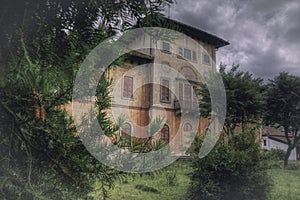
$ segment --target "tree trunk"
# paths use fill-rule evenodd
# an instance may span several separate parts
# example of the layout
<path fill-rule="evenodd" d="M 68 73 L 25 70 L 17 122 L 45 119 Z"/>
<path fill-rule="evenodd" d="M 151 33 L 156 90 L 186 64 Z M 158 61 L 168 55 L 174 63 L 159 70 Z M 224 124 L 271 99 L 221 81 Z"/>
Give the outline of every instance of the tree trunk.
<path fill-rule="evenodd" d="M 289 157 L 293 149 L 292 147 L 288 146 L 288 148 L 286 152 L 286 154 L 284 160 L 284 167 L 287 167 L 288 163 Z"/>

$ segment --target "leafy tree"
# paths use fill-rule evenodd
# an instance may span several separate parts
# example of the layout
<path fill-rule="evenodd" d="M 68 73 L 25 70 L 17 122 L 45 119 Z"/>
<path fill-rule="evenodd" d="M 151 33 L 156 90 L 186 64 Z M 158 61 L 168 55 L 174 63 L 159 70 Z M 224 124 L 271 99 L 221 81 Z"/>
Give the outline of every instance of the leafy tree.
<path fill-rule="evenodd" d="M 243 72 L 239 70 L 239 65 L 233 65 L 232 68 L 227 70 L 226 65 L 221 65 L 219 72 L 223 80 L 224 85 L 226 94 L 227 112 L 225 120 L 224 131 L 228 136 L 234 132 L 237 127 L 240 127 L 244 132 L 248 124 L 256 124 L 260 123 L 264 109 L 265 91 L 263 84 L 263 80 L 259 78 L 254 78 L 251 73 L 247 72 Z M 196 92 L 201 96 L 200 103 L 200 107 L 201 115 L 205 117 L 212 117 L 211 99 L 209 91 L 205 83 L 202 83 L 200 89 Z M 214 79 L 207 80 L 209 84 L 214 85 Z M 225 102 L 218 102 L 219 105 Z M 218 113 L 218 110 L 214 110 L 215 113 Z"/>
<path fill-rule="evenodd" d="M 299 127 L 300 129 L 300 77 L 288 74 L 289 73 L 282 72 L 272 80 L 270 82 L 267 86 L 268 86 L 267 111 L 265 117 L 266 123 L 273 125 L 277 127 L 283 127 L 286 139 L 288 143 L 288 148 L 284 160 L 284 165 L 287 166 L 288 164 L 288 159 L 290 155 L 292 150 L 299 144 L 300 138 Z"/>
<path fill-rule="evenodd" d="M 122 1 L 118 4 L 111 1 L 91 1 L 87 0 L 79 1 L 70 0 L 62 1 L 58 0 L 40 1 L 27 0 L 23 1 L 6 1 L 0 9 L 1 14 L 0 23 L 0 61 L 1 77 L 0 110 L 1 114 L 0 123 L 0 141 L 0 176 L 2 181 L 0 185 L 0 195 L 5 199 L 70 199 L 87 198 L 86 194 L 91 188 L 95 179 L 101 183 L 101 188 L 103 199 L 108 196 L 107 190 L 112 187 L 115 179 L 119 177 L 119 173 L 99 163 L 85 148 L 80 139 L 75 135 L 76 131 L 71 118 L 60 108 L 71 100 L 71 92 L 73 80 L 80 64 L 90 50 L 103 40 L 114 34 L 113 25 L 117 22 L 139 18 L 160 10 L 163 1 Z M 102 111 L 110 107 L 107 89 L 111 82 L 104 77 L 98 86 L 98 100 L 97 105 L 100 109 L 98 119 L 109 135 L 115 129 Z M 146 8 L 140 10 L 140 5 Z M 100 18 L 100 23 L 96 23 Z"/>
<path fill-rule="evenodd" d="M 261 155 L 260 144 L 255 142 L 256 138 L 250 133 L 246 133 L 242 134 L 237 132 L 231 134 L 229 142 L 225 143 L 219 142 L 207 156 L 201 159 L 198 156 L 198 152 L 204 139 L 200 136 L 197 137 L 192 146 L 191 151 L 193 158 L 192 166 L 194 170 L 190 175 L 191 181 L 188 191 L 189 197 L 196 200 L 201 199 L 217 200 L 218 199 L 230 200 L 247 199 L 245 200 L 256 199 L 265 199 L 270 187 L 270 180 L 267 175 L 265 162 L 265 158 Z"/>
<path fill-rule="evenodd" d="M 42 1 L 28 0 L 20 1 L 14 0 L 12 1 L 4 0 L 0 9 L 0 58 L 1 70 L 6 74 L 9 70 L 8 64 L 13 60 L 17 63 L 24 54 L 23 49 L 20 44 L 22 39 L 26 45 L 28 52 L 32 59 L 38 60 L 41 67 L 46 68 L 50 67 L 58 69 L 62 68 L 66 70 L 67 66 L 73 67 L 70 63 L 66 63 L 69 54 L 72 54 L 72 64 L 78 64 L 85 56 L 92 46 L 96 45 L 109 35 L 113 34 L 119 30 L 124 30 L 130 28 L 138 21 L 145 17 L 149 20 L 154 15 L 163 9 L 165 2 L 173 3 L 173 0 L 140 0 L 136 1 L 126 0 L 118 0 L 114 1 L 108 0 L 84 0 L 80 1 L 76 0 L 54 0 Z M 3 76 L 0 82 L 6 82 Z M 72 70 L 68 74 L 73 76 Z"/>

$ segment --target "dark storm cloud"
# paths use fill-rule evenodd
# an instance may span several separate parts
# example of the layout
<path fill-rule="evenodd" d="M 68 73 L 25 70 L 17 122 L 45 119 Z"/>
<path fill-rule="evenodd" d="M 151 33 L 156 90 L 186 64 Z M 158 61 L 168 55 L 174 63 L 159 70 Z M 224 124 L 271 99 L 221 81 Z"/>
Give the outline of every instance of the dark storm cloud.
<path fill-rule="evenodd" d="M 258 76 L 266 78 L 270 78 L 282 71 L 288 71 L 292 73 L 300 75 L 300 1 L 296 0 L 290 0 L 286 1 L 280 0 L 212 0 L 208 1 L 183 0 L 178 2 L 171 10 L 171 18 L 197 27 L 217 35 L 229 41 L 231 44 L 218 50 L 218 63 L 222 62 L 230 65 L 234 63 L 239 64 L 243 70 L 247 70 Z"/>

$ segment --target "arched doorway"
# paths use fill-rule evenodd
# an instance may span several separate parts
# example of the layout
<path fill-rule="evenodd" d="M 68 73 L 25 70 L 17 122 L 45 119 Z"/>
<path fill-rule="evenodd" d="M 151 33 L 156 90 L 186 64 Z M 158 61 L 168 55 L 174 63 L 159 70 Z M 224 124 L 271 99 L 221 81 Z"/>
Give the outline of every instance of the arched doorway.
<path fill-rule="evenodd" d="M 132 145 L 132 127 L 130 123 L 126 122 L 126 124 L 125 122 L 121 128 L 121 136 L 124 141 L 124 145 L 127 146 L 127 147 Z"/>
<path fill-rule="evenodd" d="M 160 132 L 160 136 L 163 141 L 167 144 L 170 142 L 170 129 L 168 125 L 166 123 L 161 130 Z"/>

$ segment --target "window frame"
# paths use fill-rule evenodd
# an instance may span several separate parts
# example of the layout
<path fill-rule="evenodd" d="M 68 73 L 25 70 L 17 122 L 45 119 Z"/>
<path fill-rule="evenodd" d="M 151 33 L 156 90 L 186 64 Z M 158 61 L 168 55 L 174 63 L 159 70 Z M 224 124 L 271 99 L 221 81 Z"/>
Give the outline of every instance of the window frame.
<path fill-rule="evenodd" d="M 263 138 L 263 146 L 266 147 L 267 147 L 267 139 L 265 138 Z"/>
<path fill-rule="evenodd" d="M 133 142 L 133 136 L 134 138 L 133 133 L 133 127 L 132 123 L 131 123 L 127 121 L 122 125 L 122 127 L 120 127 L 121 131 L 121 133 L 120 137 L 129 137 L 130 139 L 129 143 L 127 146 L 125 143 L 125 147 L 129 147 L 132 146 Z M 123 133 L 123 126 L 125 126 L 127 123 L 130 127 L 130 131 L 129 135 L 128 133 Z"/>
<path fill-rule="evenodd" d="M 202 56 L 202 62 L 203 64 L 211 66 L 211 59 L 209 54 L 207 53 L 203 53 Z M 208 58 L 208 62 L 205 61 L 205 57 Z"/>
<path fill-rule="evenodd" d="M 159 132 L 160 139 L 161 139 L 165 142 L 166 142 L 162 136 L 163 133 L 162 132 L 166 126 L 168 129 L 168 143 L 165 144 L 169 144 L 171 141 L 171 128 L 169 124 L 167 123 L 165 123 Z"/>
<path fill-rule="evenodd" d="M 193 131 L 193 126 L 191 122 L 189 121 L 185 121 L 187 122 L 183 123 L 181 130 L 181 135 L 182 133 L 181 137 L 182 135 L 181 140 L 181 144 L 184 145 L 185 145 L 185 141 L 184 138 L 186 133 L 190 133 L 191 134 L 194 130 Z M 186 131 L 184 130 L 186 125 L 190 125 L 191 129 L 190 131 Z"/>
<path fill-rule="evenodd" d="M 166 103 L 170 104 L 171 102 L 171 80 L 170 78 L 162 77 L 160 79 L 160 102 L 165 103 Z M 162 98 L 163 96 L 163 89 L 166 87 L 164 86 L 163 85 L 163 81 L 168 81 L 168 89 L 167 87 L 169 99 L 167 100 L 166 100 Z"/>
<path fill-rule="evenodd" d="M 186 47 L 178 47 L 178 56 L 176 57 L 183 59 L 185 59 L 189 61 L 197 63 L 198 58 L 197 57 L 197 51 Z M 188 54 L 185 52 L 187 52 L 190 51 L 190 57 L 185 55 Z"/>
<path fill-rule="evenodd" d="M 162 44 L 162 52 L 167 53 L 169 53 L 170 55 L 171 51 L 171 44 L 169 42 L 163 41 Z M 168 48 L 165 49 L 164 47 L 167 47 L 165 46 L 166 44 Z"/>
<path fill-rule="evenodd" d="M 122 86 L 122 98 L 128 100 L 134 100 L 134 77 L 130 75 L 123 75 Z M 131 78 L 132 80 L 132 86 L 131 93 L 131 97 L 125 96 L 124 94 L 126 85 L 125 87 L 125 78 Z"/>
<path fill-rule="evenodd" d="M 183 54 L 184 56 L 183 57 L 188 60 L 191 61 L 192 59 L 192 54 L 193 54 L 191 49 L 187 48 L 183 48 Z M 188 52 L 189 56 L 188 58 L 187 54 Z"/>
<path fill-rule="evenodd" d="M 199 102 L 199 98 L 197 94 L 195 92 L 195 88 L 196 90 L 197 86 L 187 81 L 180 81 L 180 79 L 177 83 L 178 98 L 177 99 L 179 102 L 186 103 L 189 99 L 192 107 L 194 103 L 198 103 Z M 189 97 L 185 94 L 190 94 L 190 98 L 187 98 Z M 188 91 L 186 90 L 187 88 L 188 86 Z M 184 107 L 186 106 L 184 105 L 183 105 Z"/>

